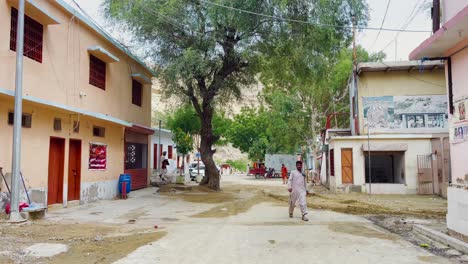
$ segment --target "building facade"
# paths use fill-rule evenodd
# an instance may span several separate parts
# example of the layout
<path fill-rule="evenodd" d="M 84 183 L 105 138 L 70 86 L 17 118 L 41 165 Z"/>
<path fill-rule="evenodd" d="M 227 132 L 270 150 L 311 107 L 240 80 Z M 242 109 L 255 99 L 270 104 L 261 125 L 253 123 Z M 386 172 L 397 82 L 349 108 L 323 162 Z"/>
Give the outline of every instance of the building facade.
<path fill-rule="evenodd" d="M 65 206 L 71 201 L 89 202 L 99 199 L 110 199 L 116 196 L 119 175 L 124 172 L 132 174 L 132 189 L 147 187 L 149 176 L 149 135 L 153 133 L 151 127 L 151 79 L 156 74 L 83 14 L 61 0 L 53 1 L 26 1 L 25 14 L 25 29 L 23 94 L 21 171 L 33 202 L 45 204 L 61 204 Z M 16 53 L 17 0 L 9 0 L 0 2 L 0 147 L 0 166 L 7 175 L 11 169 Z M 2 185 L 1 207 L 7 200 L 6 187 Z"/>
<path fill-rule="evenodd" d="M 468 117 L 465 112 L 468 108 L 468 77 L 466 73 L 468 66 L 468 1 L 464 0 L 446 0 L 440 2 L 441 10 L 441 23 L 437 20 L 433 21 L 435 26 L 433 35 L 427 39 L 410 54 L 410 59 L 425 61 L 441 59 L 445 61 L 445 65 L 447 80 L 446 87 L 448 95 L 448 111 L 449 115 L 451 172 L 452 177 L 448 191 L 448 204 L 447 225 L 450 233 L 468 242 L 468 159 L 466 153 L 468 146 Z M 432 16 L 437 19 L 440 16 Z"/>
<path fill-rule="evenodd" d="M 386 194 L 433 194 L 443 194 L 448 178 L 441 165 L 440 170 L 433 167 L 446 158 L 442 154 L 444 139 L 448 137 L 447 110 L 446 112 L 447 100 L 444 85 L 445 79 L 442 62 L 429 62 L 421 65 L 415 62 L 379 62 L 377 63 L 362 63 L 358 65 L 349 83 L 350 99 L 350 129 L 331 129 L 326 131 L 325 140 L 327 147 L 326 157 L 328 172 L 328 184 L 333 191 L 353 191 Z"/>

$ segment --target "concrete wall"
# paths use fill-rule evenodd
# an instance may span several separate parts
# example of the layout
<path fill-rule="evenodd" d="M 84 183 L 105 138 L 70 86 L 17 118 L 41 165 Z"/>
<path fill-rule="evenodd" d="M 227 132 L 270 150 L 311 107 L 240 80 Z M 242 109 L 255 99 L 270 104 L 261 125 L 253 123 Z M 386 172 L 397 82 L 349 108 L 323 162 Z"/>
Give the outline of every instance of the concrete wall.
<path fill-rule="evenodd" d="M 177 149 L 175 148 L 175 144 L 172 139 L 172 133 L 171 133 L 163 131 L 161 133 L 161 143 L 163 146 L 163 151 L 168 151 L 168 146 L 173 146 L 173 158 L 168 160 L 170 164 L 169 163 L 168 169 L 168 173 L 175 173 L 177 169 Z M 156 130 L 152 137 L 151 136 L 150 157 L 151 155 L 150 164 L 150 168 L 155 170 L 154 165 L 154 161 L 153 163 L 155 153 L 154 152 L 154 144 L 158 144 L 159 142 L 159 132 L 156 128 Z M 179 164 L 182 165 L 182 159 Z M 160 157 L 163 153 L 159 153 Z M 159 159 L 158 160 L 158 162 L 162 162 Z M 165 156 L 168 157 L 168 155 Z"/>
<path fill-rule="evenodd" d="M 468 4 L 468 0 L 442 0 L 441 2 L 442 14 L 441 23 L 444 24 L 448 22 L 451 19 L 459 12 L 463 10 Z"/>
<path fill-rule="evenodd" d="M 450 146 L 452 184 L 457 186 L 452 186 L 448 188 L 448 207 L 447 222 L 448 228 L 468 238 L 468 164 L 468 159 L 465 151 L 468 149 L 468 139 L 463 142 L 457 143 L 452 143 Z M 465 73 L 468 66 L 468 50 L 463 50 L 452 57 L 453 96 L 455 100 L 468 97 L 468 91 L 467 87 L 468 83 L 468 75 Z M 451 115 L 449 115 L 449 123 L 453 125 L 456 119 Z M 451 142 L 453 142 L 453 136 L 451 133 Z M 468 122 L 463 124 L 467 126 Z"/>
<path fill-rule="evenodd" d="M 448 203 L 447 226 L 448 228 L 468 238 L 468 192 L 466 189 L 453 187 L 448 187 Z"/>
<path fill-rule="evenodd" d="M 443 95 L 447 93 L 445 87 L 445 76 L 444 71 L 440 70 L 435 71 L 435 72 L 427 70 L 421 73 L 416 70 L 410 73 L 406 71 L 384 72 L 365 72 L 360 75 L 358 79 L 358 89 L 359 121 L 359 128 L 360 134 L 367 134 L 367 129 L 364 122 L 363 97 L 396 96 L 430 95 Z M 420 132 L 430 133 L 439 132 L 446 132 L 446 129 L 441 131 L 437 130 L 429 130 L 417 131 Z M 371 129 L 371 133 L 376 133 L 377 131 Z M 402 133 L 402 131 L 394 131 L 394 133 Z M 406 133 L 413 133 L 413 132 L 406 130 Z"/>
<path fill-rule="evenodd" d="M 408 145 L 408 149 L 405 153 L 404 163 L 405 175 L 405 184 L 383 184 L 375 189 L 376 191 L 381 190 L 381 193 L 404 193 L 411 194 L 417 192 L 418 184 L 417 179 L 418 175 L 417 170 L 417 155 L 427 155 L 431 153 L 431 142 L 430 138 L 424 139 L 372 139 L 371 137 L 370 144 L 399 144 L 403 143 Z M 365 185 L 365 157 L 361 146 L 368 143 L 366 137 L 348 137 L 347 139 L 343 137 L 338 140 L 331 138 L 329 149 L 334 149 L 334 166 L 335 172 L 334 183 L 331 182 L 331 185 L 342 186 L 341 150 L 344 148 L 351 148 L 353 151 L 353 173 L 354 181 L 353 185 Z M 373 186 L 379 184 L 373 184 Z M 387 188 L 388 185 L 392 185 Z"/>
<path fill-rule="evenodd" d="M 296 169 L 296 165 L 295 164 L 297 160 L 297 159 L 296 155 L 284 154 L 266 154 L 265 157 L 265 166 L 268 168 L 274 168 L 276 172 L 280 173 L 282 164 L 286 164 L 285 165 L 289 172 Z M 302 166 L 306 169 L 306 163 Z"/>
<path fill-rule="evenodd" d="M 452 64 L 453 90 L 454 98 L 455 100 L 459 98 L 468 97 L 468 77 L 466 73 L 466 69 L 468 68 L 468 50 L 464 50 L 452 57 Z M 451 144 L 450 148 L 451 154 L 451 160 L 452 182 L 465 181 L 465 175 L 468 175 L 468 171 L 466 151 L 468 148 L 468 139 L 463 142 L 454 144 Z M 453 115 L 448 117 L 452 119 Z M 465 126 L 468 126 L 468 123 L 465 123 Z"/>
<path fill-rule="evenodd" d="M 124 120 L 150 127 L 151 115 L 151 86 L 145 84 L 143 88 L 142 107 L 137 106 L 132 104 L 132 72 L 139 72 L 150 78 L 151 74 L 104 38 L 76 18 L 72 20 L 72 15 L 67 13 L 54 1 L 34 1 L 60 21 L 58 25 L 44 25 L 43 44 L 43 62 L 41 63 L 24 56 L 24 94 L 54 102 L 82 109 L 105 114 Z M 9 1 L 0 1 L 0 88 L 14 91 L 15 69 L 15 60 L 16 52 L 10 50 L 10 37 L 11 9 Z M 106 78 L 106 91 L 89 84 L 89 58 L 88 47 L 97 45 L 101 46 L 119 58 L 119 62 L 107 63 Z M 80 93 L 87 94 L 80 98 Z"/>

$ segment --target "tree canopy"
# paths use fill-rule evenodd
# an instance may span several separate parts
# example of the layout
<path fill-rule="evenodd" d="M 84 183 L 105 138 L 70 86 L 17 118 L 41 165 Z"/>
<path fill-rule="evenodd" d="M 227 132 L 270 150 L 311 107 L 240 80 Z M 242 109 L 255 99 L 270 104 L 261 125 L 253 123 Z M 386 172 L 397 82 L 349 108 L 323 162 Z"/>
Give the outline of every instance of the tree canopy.
<path fill-rule="evenodd" d="M 213 121 L 215 112 L 224 101 L 239 97 L 242 89 L 258 81 L 256 77 L 261 73 L 261 79 L 269 88 L 282 86 L 283 90 L 293 88 L 313 95 L 321 91 L 314 88 L 322 82 L 321 76 L 329 74 L 328 62 L 333 61 L 341 49 L 348 46 L 350 41 L 352 24 L 363 25 L 367 22 L 367 7 L 364 0 L 210 0 L 105 0 L 105 6 L 108 17 L 126 25 L 142 44 L 153 49 L 148 54 L 160 67 L 159 78 L 166 95 L 179 96 L 183 101 L 191 103 L 200 121 L 200 151 L 206 167 L 206 175 L 202 183 L 213 189 L 219 190 L 219 176 L 213 160 L 213 146 L 220 138 L 214 132 Z M 315 103 L 302 100 L 302 104 Z M 318 95 L 318 99 L 326 97 Z"/>

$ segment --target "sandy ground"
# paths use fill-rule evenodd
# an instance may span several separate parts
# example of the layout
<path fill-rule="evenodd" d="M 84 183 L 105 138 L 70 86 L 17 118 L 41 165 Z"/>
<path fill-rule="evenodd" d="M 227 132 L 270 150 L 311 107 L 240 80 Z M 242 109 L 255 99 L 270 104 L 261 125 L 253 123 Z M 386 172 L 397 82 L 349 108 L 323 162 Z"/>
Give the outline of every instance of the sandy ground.
<path fill-rule="evenodd" d="M 195 186 L 188 187 L 168 186 L 160 189 L 150 188 L 130 193 L 130 198 L 126 200 L 103 201 L 70 208 L 50 210 L 44 220 L 18 225 L 0 223 L 0 263 L 246 263 L 452 263 L 460 263 L 459 258 L 440 257 L 418 246 L 418 241 L 408 240 L 408 232 L 393 230 L 390 226 L 403 225 L 406 229 L 415 220 L 442 226 L 446 205 L 445 200 L 426 196 L 372 196 L 356 194 L 346 195 L 334 195 L 321 188 L 314 188 L 314 195 L 308 198 L 311 222 L 301 222 L 298 210 L 292 220 L 287 215 L 287 192 L 280 180 L 255 180 L 250 177 L 236 175 L 222 176 L 222 192 L 214 192 Z M 68 252 L 49 258 L 34 258 L 24 254 L 24 248 L 41 242 L 66 244 L 70 248 Z"/>

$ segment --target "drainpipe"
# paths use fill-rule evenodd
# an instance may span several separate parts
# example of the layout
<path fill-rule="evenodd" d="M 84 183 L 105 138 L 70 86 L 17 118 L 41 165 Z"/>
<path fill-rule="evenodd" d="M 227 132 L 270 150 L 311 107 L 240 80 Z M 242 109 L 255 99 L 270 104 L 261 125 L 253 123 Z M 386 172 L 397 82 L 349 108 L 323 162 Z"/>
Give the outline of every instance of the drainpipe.
<path fill-rule="evenodd" d="M 433 29 L 433 33 L 434 33 L 439 30 L 440 26 L 440 0 L 433 0 L 432 15 Z"/>

